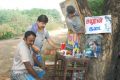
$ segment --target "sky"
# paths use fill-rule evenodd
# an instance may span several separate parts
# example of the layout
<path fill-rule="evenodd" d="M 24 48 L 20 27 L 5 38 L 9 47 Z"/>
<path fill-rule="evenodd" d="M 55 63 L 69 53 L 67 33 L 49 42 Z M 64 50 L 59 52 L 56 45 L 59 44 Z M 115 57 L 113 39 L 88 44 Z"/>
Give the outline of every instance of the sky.
<path fill-rule="evenodd" d="M 49 9 L 57 9 L 60 13 L 62 17 L 62 14 L 59 4 L 60 3 L 66 0 L 0 0 L 0 9 L 17 9 L 21 10 L 28 9 L 36 8 Z"/>

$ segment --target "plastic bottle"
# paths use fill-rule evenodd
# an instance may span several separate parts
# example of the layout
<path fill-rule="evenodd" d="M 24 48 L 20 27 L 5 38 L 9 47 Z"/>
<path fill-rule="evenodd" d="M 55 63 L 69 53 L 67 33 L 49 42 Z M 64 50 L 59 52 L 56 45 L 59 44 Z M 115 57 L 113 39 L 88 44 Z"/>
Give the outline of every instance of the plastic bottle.
<path fill-rule="evenodd" d="M 75 54 L 79 53 L 79 48 L 78 43 L 79 42 L 75 41 L 73 47 L 73 51 L 72 55 L 75 56 Z"/>

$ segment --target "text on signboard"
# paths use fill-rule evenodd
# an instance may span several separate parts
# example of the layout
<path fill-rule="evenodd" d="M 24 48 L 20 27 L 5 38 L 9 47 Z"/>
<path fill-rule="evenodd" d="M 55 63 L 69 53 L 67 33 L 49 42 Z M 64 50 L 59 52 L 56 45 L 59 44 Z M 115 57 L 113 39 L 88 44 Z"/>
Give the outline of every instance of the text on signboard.
<path fill-rule="evenodd" d="M 89 27 L 89 31 L 94 31 L 101 30 L 100 27 L 100 26 L 96 27 Z"/>
<path fill-rule="evenodd" d="M 94 18 L 88 19 L 86 20 L 86 24 L 91 24 L 91 25 L 99 23 L 102 23 L 103 19 L 102 17 L 97 17 L 99 18 Z"/>

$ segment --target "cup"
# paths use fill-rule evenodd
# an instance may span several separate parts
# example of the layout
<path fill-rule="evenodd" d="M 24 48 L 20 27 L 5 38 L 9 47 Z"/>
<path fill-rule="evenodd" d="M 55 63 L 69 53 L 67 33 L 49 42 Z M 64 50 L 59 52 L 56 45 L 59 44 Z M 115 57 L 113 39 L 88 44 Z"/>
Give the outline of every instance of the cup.
<path fill-rule="evenodd" d="M 66 46 L 66 44 L 65 43 L 61 43 L 61 44 L 60 50 L 65 50 Z"/>

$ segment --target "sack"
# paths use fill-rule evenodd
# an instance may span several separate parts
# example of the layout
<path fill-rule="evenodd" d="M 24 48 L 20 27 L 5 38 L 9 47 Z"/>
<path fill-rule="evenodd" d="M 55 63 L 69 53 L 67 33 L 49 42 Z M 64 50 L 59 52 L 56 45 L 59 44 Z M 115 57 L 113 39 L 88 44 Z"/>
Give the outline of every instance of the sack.
<path fill-rule="evenodd" d="M 26 78 L 28 80 L 36 80 L 32 75 L 28 74 Z"/>
<path fill-rule="evenodd" d="M 33 68 L 37 74 L 39 78 L 41 78 L 45 75 L 45 71 L 38 67 L 36 67 L 34 66 Z M 27 75 L 27 80 L 37 80 L 30 74 Z"/>

